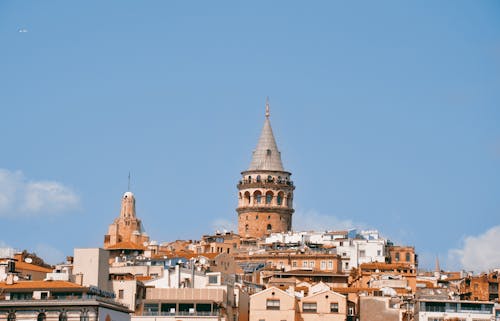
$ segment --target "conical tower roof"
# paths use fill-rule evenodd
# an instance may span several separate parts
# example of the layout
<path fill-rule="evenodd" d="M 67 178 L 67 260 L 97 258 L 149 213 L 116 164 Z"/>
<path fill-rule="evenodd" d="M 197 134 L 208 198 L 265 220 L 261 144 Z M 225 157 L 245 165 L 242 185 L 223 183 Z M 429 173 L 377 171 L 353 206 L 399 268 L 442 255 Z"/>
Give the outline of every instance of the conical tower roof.
<path fill-rule="evenodd" d="M 254 150 L 252 160 L 248 170 L 249 171 L 267 170 L 274 171 L 284 171 L 282 163 L 281 156 L 276 143 L 269 118 L 270 115 L 269 110 L 269 103 L 270 102 L 266 101 L 266 117 L 256 149 Z"/>

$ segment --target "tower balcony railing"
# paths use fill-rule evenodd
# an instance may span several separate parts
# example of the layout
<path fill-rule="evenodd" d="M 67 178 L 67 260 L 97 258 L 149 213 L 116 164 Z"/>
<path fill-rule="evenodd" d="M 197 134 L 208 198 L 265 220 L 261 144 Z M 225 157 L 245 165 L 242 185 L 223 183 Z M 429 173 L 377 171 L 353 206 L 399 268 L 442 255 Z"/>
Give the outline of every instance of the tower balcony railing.
<path fill-rule="evenodd" d="M 272 178 L 274 179 L 243 179 L 238 182 L 238 185 L 244 185 L 261 186 L 265 186 L 263 185 L 269 186 L 269 184 L 274 184 L 278 186 L 283 186 L 294 187 L 294 185 L 293 181 L 289 180 L 280 180 L 276 179 Z"/>

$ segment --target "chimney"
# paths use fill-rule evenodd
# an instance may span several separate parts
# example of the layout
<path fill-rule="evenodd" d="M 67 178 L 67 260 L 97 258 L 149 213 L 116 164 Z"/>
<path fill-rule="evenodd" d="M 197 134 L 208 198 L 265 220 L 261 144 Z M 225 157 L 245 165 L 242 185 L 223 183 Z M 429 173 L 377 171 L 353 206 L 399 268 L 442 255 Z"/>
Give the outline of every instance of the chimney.
<path fill-rule="evenodd" d="M 79 273 L 75 275 L 75 283 L 81 286 L 83 285 L 83 274 L 81 273 Z"/>
<path fill-rule="evenodd" d="M 6 285 L 13 285 L 14 283 L 14 275 L 13 273 L 9 273 L 7 274 Z"/>

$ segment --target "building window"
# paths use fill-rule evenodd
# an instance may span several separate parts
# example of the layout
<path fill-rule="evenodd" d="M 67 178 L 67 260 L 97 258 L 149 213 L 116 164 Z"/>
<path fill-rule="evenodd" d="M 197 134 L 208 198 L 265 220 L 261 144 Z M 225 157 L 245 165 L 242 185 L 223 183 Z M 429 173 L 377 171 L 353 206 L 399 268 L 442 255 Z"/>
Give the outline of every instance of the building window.
<path fill-rule="evenodd" d="M 209 275 L 209 284 L 218 284 L 218 275 Z"/>
<path fill-rule="evenodd" d="M 396 262 L 400 260 L 400 254 L 401 253 L 397 252 L 395 254 L 395 260 Z"/>
<path fill-rule="evenodd" d="M 315 302 L 304 302 L 303 305 L 303 312 L 306 313 L 316 313 L 317 311 L 317 303 Z"/>
<path fill-rule="evenodd" d="M 411 257 L 410 253 L 406 253 L 406 262 L 410 262 L 410 255 Z"/>
<path fill-rule="evenodd" d="M 59 321 L 67 321 L 67 316 L 66 312 L 61 312 L 59 315 Z"/>
<path fill-rule="evenodd" d="M 270 232 L 271 232 L 272 229 L 272 225 L 271 224 L 267 224 L 267 231 Z"/>
<path fill-rule="evenodd" d="M 277 195 L 277 205 L 282 205 L 283 201 L 283 196 L 281 193 Z"/>
<path fill-rule="evenodd" d="M 360 258 L 361 257 L 365 257 L 366 255 L 366 254 L 365 250 L 360 250 L 359 253 Z"/>
<path fill-rule="evenodd" d="M 269 194 L 266 194 L 266 201 L 265 201 L 267 205 L 271 204 L 273 196 L 271 193 L 267 193 Z"/>
<path fill-rule="evenodd" d="M 315 266 L 315 262 L 314 261 L 310 261 L 309 263 L 309 267 L 312 268 L 316 267 Z"/>
<path fill-rule="evenodd" d="M 261 202 L 262 195 L 260 194 L 258 194 L 254 197 L 256 197 L 256 203 L 258 204 L 262 203 Z"/>
<path fill-rule="evenodd" d="M 245 230 L 247 233 L 249 229 L 249 225 L 247 223 L 245 226 Z"/>
<path fill-rule="evenodd" d="M 8 314 L 7 321 L 16 321 L 16 314 L 14 312 L 11 312 Z"/>
<path fill-rule="evenodd" d="M 297 267 L 297 261 L 292 261 L 292 267 Z"/>
<path fill-rule="evenodd" d="M 333 313 L 338 313 L 339 311 L 339 307 L 338 303 L 330 303 L 330 312 Z"/>
<path fill-rule="evenodd" d="M 256 180 L 257 182 L 261 182 L 261 176 L 259 175 L 257 175 Z"/>
<path fill-rule="evenodd" d="M 37 321 L 46 321 L 46 317 L 45 313 L 41 312 L 43 313 L 39 313 L 37 317 Z"/>
<path fill-rule="evenodd" d="M 377 256 L 381 256 L 381 250 L 377 250 Z"/>
<path fill-rule="evenodd" d="M 321 261 L 320 269 L 323 270 L 327 269 L 326 268 L 326 261 Z"/>
<path fill-rule="evenodd" d="M 124 290 L 122 289 L 118 291 L 118 297 L 119 299 L 123 299 L 124 297 Z"/>
<path fill-rule="evenodd" d="M 280 300 L 276 299 L 267 299 L 266 302 L 266 309 L 269 310 L 279 310 L 280 308 Z"/>
<path fill-rule="evenodd" d="M 307 261 L 303 261 L 302 264 L 302 266 L 303 268 L 307 268 L 308 264 L 307 265 Z"/>

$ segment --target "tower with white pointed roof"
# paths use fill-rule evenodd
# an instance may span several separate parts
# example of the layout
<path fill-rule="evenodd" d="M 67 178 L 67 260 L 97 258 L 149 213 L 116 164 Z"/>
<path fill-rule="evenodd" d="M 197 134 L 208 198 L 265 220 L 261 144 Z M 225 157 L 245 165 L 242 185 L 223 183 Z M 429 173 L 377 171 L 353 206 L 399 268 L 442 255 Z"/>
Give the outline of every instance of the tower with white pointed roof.
<path fill-rule="evenodd" d="M 290 178 L 291 173 L 284 170 L 280 154 L 273 133 L 270 121 L 269 101 L 266 101 L 266 111 L 264 125 L 256 148 L 253 153 L 252 160 L 248 169 L 242 172 L 242 177 L 237 186 L 239 191 L 238 198 L 238 232 L 242 237 L 255 238 L 260 238 L 273 233 L 286 232 L 291 230 L 293 209 L 293 195 L 294 185 Z"/>
<path fill-rule="evenodd" d="M 136 217 L 135 201 L 135 197 L 133 193 L 128 191 L 123 194 L 121 205 L 120 216 L 114 220 L 114 221 L 109 227 L 108 232 L 105 236 L 104 241 L 104 249 L 137 249 L 143 247 L 143 243 L 149 241 L 149 236 L 144 231 L 141 220 Z"/>

